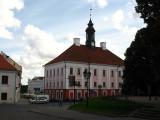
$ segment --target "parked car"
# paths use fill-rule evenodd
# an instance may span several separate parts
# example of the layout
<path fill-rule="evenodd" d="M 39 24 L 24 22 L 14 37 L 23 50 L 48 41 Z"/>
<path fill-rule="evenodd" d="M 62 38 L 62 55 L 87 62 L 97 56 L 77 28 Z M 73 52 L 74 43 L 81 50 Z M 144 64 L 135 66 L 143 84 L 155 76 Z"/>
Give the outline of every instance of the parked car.
<path fill-rule="evenodd" d="M 29 102 L 29 103 L 33 104 L 37 103 L 35 104 L 40 103 L 46 104 L 47 102 L 48 104 L 48 99 L 45 97 L 36 97 L 38 98 L 34 97 L 30 99 Z"/>
<path fill-rule="evenodd" d="M 47 98 L 48 102 L 49 100 L 49 95 L 36 95 L 34 96 L 38 98 L 39 97 L 43 97 Z"/>

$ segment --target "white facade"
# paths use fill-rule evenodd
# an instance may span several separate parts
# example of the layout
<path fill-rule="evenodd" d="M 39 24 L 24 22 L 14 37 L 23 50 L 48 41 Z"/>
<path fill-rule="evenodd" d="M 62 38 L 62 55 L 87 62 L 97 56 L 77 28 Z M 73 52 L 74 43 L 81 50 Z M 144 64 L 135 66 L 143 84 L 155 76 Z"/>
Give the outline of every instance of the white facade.
<path fill-rule="evenodd" d="M 20 98 L 20 91 L 21 79 L 20 75 L 18 71 L 17 71 L 1 70 L 0 71 L 0 103 L 17 103 Z M 5 77 L 5 82 L 4 80 Z"/>
<path fill-rule="evenodd" d="M 28 92 L 31 93 L 43 93 L 44 91 L 44 77 L 36 77 L 32 79 L 28 79 Z"/>

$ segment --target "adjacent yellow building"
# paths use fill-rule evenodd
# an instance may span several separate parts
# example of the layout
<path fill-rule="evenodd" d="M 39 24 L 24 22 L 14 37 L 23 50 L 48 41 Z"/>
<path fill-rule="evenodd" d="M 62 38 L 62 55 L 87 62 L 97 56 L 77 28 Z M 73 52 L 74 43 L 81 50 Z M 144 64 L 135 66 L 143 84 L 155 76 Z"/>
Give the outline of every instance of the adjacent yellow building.
<path fill-rule="evenodd" d="M 22 71 L 22 67 L 19 65 L 13 60 L 3 52 L 1 52 L 0 57 L 0 103 L 17 103 L 20 98 L 20 94 L 21 80 Z"/>

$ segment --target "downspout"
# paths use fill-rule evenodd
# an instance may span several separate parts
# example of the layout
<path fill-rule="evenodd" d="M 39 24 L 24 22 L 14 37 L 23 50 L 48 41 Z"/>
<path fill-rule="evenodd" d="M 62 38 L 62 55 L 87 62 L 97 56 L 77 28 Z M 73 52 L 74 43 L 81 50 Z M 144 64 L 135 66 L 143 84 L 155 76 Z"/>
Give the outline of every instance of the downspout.
<path fill-rule="evenodd" d="M 66 97 L 66 61 L 64 61 L 65 65 L 65 99 Z"/>
<path fill-rule="evenodd" d="M 18 72 L 16 70 L 15 77 L 15 82 L 14 95 L 14 103 L 16 103 L 16 76 Z"/>

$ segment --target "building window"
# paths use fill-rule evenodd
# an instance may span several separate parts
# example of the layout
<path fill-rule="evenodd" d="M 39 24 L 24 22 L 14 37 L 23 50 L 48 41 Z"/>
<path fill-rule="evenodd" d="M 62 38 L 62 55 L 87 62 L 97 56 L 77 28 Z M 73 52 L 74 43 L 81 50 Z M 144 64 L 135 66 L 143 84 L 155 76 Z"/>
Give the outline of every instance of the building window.
<path fill-rule="evenodd" d="M 50 88 L 51 86 L 51 81 L 50 83 Z"/>
<path fill-rule="evenodd" d="M 57 69 L 57 77 L 59 74 L 59 69 Z"/>
<path fill-rule="evenodd" d="M 121 71 L 119 71 L 119 77 L 121 77 Z"/>
<path fill-rule="evenodd" d="M 59 87 L 59 82 L 57 82 L 57 87 Z"/>
<path fill-rule="evenodd" d="M 105 76 L 105 70 L 103 70 L 103 76 Z"/>
<path fill-rule="evenodd" d="M 77 75 L 80 75 L 80 68 L 77 68 Z"/>
<path fill-rule="evenodd" d="M 63 68 L 61 68 L 61 75 L 63 75 Z"/>
<path fill-rule="evenodd" d="M 70 68 L 70 75 L 73 75 L 73 68 Z"/>
<path fill-rule="evenodd" d="M 48 70 L 47 72 L 47 78 L 48 76 Z"/>
<path fill-rule="evenodd" d="M 85 87 L 87 87 L 87 83 L 89 82 L 85 82 Z"/>
<path fill-rule="evenodd" d="M 55 68 L 53 71 L 53 76 L 55 76 Z"/>
<path fill-rule="evenodd" d="M 110 83 L 113 85 L 110 86 L 114 87 L 114 82 Z"/>
<path fill-rule="evenodd" d="M 2 76 L 2 84 L 8 84 L 8 76 Z"/>
<path fill-rule="evenodd" d="M 1 100 L 7 100 L 7 93 L 1 93 Z"/>
<path fill-rule="evenodd" d="M 94 76 L 97 76 L 97 71 L 98 70 L 94 69 Z"/>
<path fill-rule="evenodd" d="M 94 82 L 94 87 L 97 87 L 97 82 Z"/>
<path fill-rule="evenodd" d="M 63 87 L 63 81 L 61 81 L 61 87 Z"/>
<path fill-rule="evenodd" d="M 106 87 L 106 82 L 103 82 L 103 87 Z"/>
<path fill-rule="evenodd" d="M 112 69 L 111 73 L 111 76 L 114 77 L 114 71 Z"/>
<path fill-rule="evenodd" d="M 78 86 L 80 86 L 80 81 L 77 82 Z"/>
<path fill-rule="evenodd" d="M 50 70 L 50 77 L 52 77 L 52 70 Z"/>
<path fill-rule="evenodd" d="M 53 84 L 53 87 L 55 87 L 55 81 Z"/>

